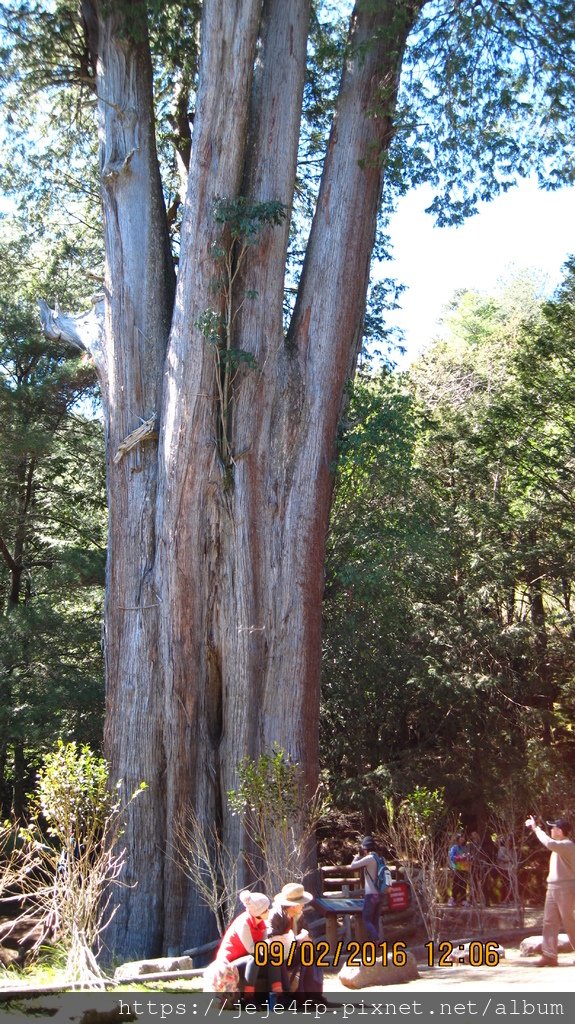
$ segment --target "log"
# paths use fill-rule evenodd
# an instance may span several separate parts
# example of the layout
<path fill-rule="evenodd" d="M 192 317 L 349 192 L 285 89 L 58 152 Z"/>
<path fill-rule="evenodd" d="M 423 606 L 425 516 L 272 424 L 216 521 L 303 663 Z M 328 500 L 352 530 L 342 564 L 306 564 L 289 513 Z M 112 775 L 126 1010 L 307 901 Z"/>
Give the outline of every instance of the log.
<path fill-rule="evenodd" d="M 199 956 L 211 951 L 220 945 L 221 939 L 217 939 L 208 943 L 183 951 L 182 955 L 192 957 Z"/>

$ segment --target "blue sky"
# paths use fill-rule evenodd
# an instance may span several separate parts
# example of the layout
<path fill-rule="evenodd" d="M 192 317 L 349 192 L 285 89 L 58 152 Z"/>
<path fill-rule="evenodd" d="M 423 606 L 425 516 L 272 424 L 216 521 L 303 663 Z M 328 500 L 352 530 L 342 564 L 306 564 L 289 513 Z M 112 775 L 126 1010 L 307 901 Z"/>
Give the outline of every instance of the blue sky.
<path fill-rule="evenodd" d="M 568 256 L 575 253 L 575 187 L 566 188 L 553 192 L 542 192 L 533 181 L 522 181 L 514 189 L 492 201 L 481 205 L 480 212 L 459 228 L 435 228 L 432 217 L 424 212 L 432 197 L 432 191 L 425 186 L 414 190 L 401 200 L 391 222 L 394 259 L 384 267 L 385 275 L 392 276 L 409 288 L 401 297 L 402 309 L 390 315 L 390 321 L 402 328 L 405 333 L 406 355 L 397 362 L 400 367 L 407 365 L 441 329 L 439 323 L 444 308 L 457 288 L 469 288 L 492 293 L 516 272 L 525 269 L 535 269 L 544 273 L 548 291 L 552 292 L 561 279 L 561 267 Z"/>

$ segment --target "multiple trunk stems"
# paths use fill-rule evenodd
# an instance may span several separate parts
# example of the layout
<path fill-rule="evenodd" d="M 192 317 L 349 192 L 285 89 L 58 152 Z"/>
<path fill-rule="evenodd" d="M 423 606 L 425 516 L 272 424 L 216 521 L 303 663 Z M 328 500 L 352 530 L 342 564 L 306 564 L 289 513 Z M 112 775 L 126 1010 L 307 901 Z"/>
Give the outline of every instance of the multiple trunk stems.
<path fill-rule="evenodd" d="M 345 385 L 353 372 L 360 339 L 385 152 L 390 140 L 403 48 L 421 2 L 357 3 L 352 17 L 348 53 L 315 216 L 291 325 L 286 338 L 283 326 L 284 279 L 290 220 L 263 227 L 233 284 L 234 345 L 258 364 L 235 374 L 227 417 L 232 473 L 225 473 L 218 455 L 218 369 L 198 323 L 208 310 L 221 315 L 223 299 L 214 288 L 215 201 L 247 194 L 251 202 L 279 202 L 292 209 L 311 0 L 203 0 L 200 71 L 176 291 L 169 253 L 168 231 L 155 147 L 151 68 L 142 2 L 120 5 L 84 0 L 82 7 L 97 75 L 106 266 L 103 332 L 44 313 L 45 328 L 91 350 L 101 378 L 106 427 L 110 528 L 105 618 L 107 691 L 106 750 L 115 774 L 131 792 L 145 779 L 150 790 L 133 805 L 124 838 L 128 854 L 128 887 L 106 938 L 115 955 L 136 956 L 174 952 L 212 937 L 212 922 L 176 862 L 177 828 L 190 805 L 205 825 L 217 823 L 227 844 L 237 849 L 243 838 L 225 803 L 240 760 L 279 745 L 303 767 L 304 788 L 311 793 L 316 785 L 324 546 L 331 498 L 335 438 Z M 123 441 L 154 417 L 159 441 L 122 447 L 123 458 L 113 460 Z"/>

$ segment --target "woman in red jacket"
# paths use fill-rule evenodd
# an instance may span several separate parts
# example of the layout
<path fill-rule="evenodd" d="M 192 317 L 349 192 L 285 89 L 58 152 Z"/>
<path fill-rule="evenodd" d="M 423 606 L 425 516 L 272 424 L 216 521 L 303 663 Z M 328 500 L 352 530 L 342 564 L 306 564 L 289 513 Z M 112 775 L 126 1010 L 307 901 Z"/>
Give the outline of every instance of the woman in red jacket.
<path fill-rule="evenodd" d="M 260 968 L 255 961 L 254 954 L 255 944 L 266 939 L 266 923 L 269 912 L 270 901 L 265 894 L 243 890 L 238 896 L 245 909 L 230 925 L 224 935 L 216 955 L 216 961 L 222 964 L 232 964 L 237 967 L 244 982 L 242 989 L 244 994 L 254 994 Z M 275 1005 L 277 994 L 282 991 L 279 969 L 269 965 L 267 968 L 271 994 L 268 1005 Z"/>

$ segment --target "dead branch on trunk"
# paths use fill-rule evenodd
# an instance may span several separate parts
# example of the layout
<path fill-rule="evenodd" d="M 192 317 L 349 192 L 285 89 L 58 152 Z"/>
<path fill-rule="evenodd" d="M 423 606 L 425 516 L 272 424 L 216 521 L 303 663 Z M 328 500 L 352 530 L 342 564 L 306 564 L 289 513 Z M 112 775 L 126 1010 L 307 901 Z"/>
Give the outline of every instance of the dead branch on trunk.
<path fill-rule="evenodd" d="M 62 343 L 89 354 L 93 359 L 99 372 L 103 370 L 105 363 L 105 351 L 103 338 L 104 330 L 104 307 L 103 300 L 99 299 L 88 312 L 76 315 L 61 313 L 57 306 L 52 310 L 44 300 L 40 299 L 38 303 L 41 323 L 44 334 L 47 339 L 56 343 Z"/>

